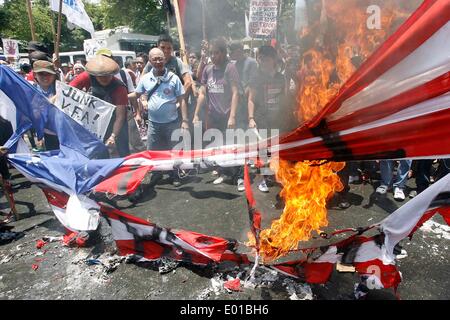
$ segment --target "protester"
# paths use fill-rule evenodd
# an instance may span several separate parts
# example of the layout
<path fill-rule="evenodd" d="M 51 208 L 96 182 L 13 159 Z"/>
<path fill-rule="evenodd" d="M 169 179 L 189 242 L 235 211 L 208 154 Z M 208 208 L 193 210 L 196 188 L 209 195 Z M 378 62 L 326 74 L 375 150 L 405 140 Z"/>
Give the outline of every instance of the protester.
<path fill-rule="evenodd" d="M 49 57 L 45 52 L 39 51 L 31 51 L 29 54 L 29 59 L 31 67 L 33 67 L 35 61 L 46 61 L 50 62 L 50 58 Z M 25 78 L 29 83 L 34 84 L 35 80 L 33 70 L 30 70 L 30 71 L 26 76 Z"/>
<path fill-rule="evenodd" d="M 411 190 L 409 194 L 409 198 L 413 198 L 427 189 L 432 182 L 431 175 L 432 177 L 433 159 L 423 159 L 417 161 L 415 173 L 417 190 Z M 439 165 L 438 169 L 435 176 L 433 180 L 436 181 L 443 177 L 450 172 L 450 159 L 442 159 L 438 161 Z"/>
<path fill-rule="evenodd" d="M 251 79 L 248 80 L 248 126 L 250 129 L 267 130 L 266 136 L 273 135 L 273 132 L 268 130 L 281 130 L 285 125 L 284 119 L 286 116 L 291 117 L 290 112 L 286 104 L 286 86 L 285 79 L 281 73 L 277 71 L 277 62 L 278 56 L 276 50 L 270 46 L 261 46 L 258 51 L 258 67 Z M 268 192 L 269 190 L 266 181 L 266 176 L 258 186 L 260 192 Z"/>
<path fill-rule="evenodd" d="M 0 116 L 0 175 L 3 180 L 9 180 L 11 176 L 9 172 L 7 162 L 4 156 L 7 152 L 8 150 L 4 147 L 3 147 L 5 143 L 9 140 L 13 133 L 13 128 L 10 122 Z"/>
<path fill-rule="evenodd" d="M 237 128 L 246 128 L 248 115 L 247 112 L 248 99 L 250 80 L 255 78 L 256 73 L 258 68 L 258 64 L 256 60 L 252 58 L 247 56 L 244 52 L 244 47 L 240 41 L 233 41 L 229 47 L 231 60 L 235 61 L 235 65 L 239 75 L 240 80 L 239 93 L 239 104 L 237 118 Z"/>
<path fill-rule="evenodd" d="M 168 35 L 164 34 L 159 36 L 158 43 L 158 48 L 162 50 L 164 54 L 165 58 L 165 67 L 170 71 L 177 75 L 181 81 L 184 87 L 186 97 L 191 93 L 192 79 L 189 71 L 189 67 L 181 61 L 182 60 L 174 55 L 174 47 L 173 39 Z M 148 62 L 143 72 L 145 73 L 149 72 L 152 67 L 152 65 Z"/>
<path fill-rule="evenodd" d="M 34 85 L 37 90 L 51 101 L 53 102 L 53 99 L 56 94 L 56 87 L 57 73 L 54 66 L 50 61 L 39 60 L 33 63 L 33 72 L 35 80 L 36 81 Z M 44 146 L 46 150 L 59 150 L 59 142 L 57 136 L 52 132 L 47 131 L 44 135 L 44 141 L 38 141 L 37 145 L 38 149 L 42 150 Z"/>
<path fill-rule="evenodd" d="M 127 89 L 123 82 L 115 76 L 119 73 L 120 67 L 113 59 L 101 55 L 97 55 L 89 61 L 86 66 L 86 72 L 82 74 L 69 84 L 79 89 L 85 89 L 91 94 L 102 100 L 110 103 L 116 106 L 110 125 L 105 136 L 105 141 L 107 146 L 116 147 L 117 152 L 120 157 L 124 157 L 130 154 L 128 139 L 128 131 L 127 114 L 128 98 Z"/>
<path fill-rule="evenodd" d="M 211 45 L 211 59 L 213 64 L 208 65 L 204 69 L 201 81 L 202 87 L 201 87 L 193 120 L 194 125 L 200 122 L 199 115 L 204 104 L 207 104 L 207 110 L 205 115 L 206 129 L 218 129 L 226 136 L 226 129 L 235 129 L 236 125 L 236 116 L 239 100 L 239 76 L 234 63 L 230 62 L 227 57 L 227 42 L 223 39 L 216 39 Z M 214 180 L 213 184 L 221 184 L 224 180 L 224 175 L 230 176 L 234 179 L 239 179 L 237 176 L 240 170 L 219 168 L 217 171 L 218 177 Z M 238 190 L 242 190 L 243 186 L 243 182 L 238 185 Z"/>
<path fill-rule="evenodd" d="M 81 74 L 85 71 L 86 71 L 86 69 L 80 62 L 74 64 L 72 70 L 69 71 L 66 75 L 64 79 L 66 83 L 69 83 L 74 80 Z"/>
<path fill-rule="evenodd" d="M 404 191 L 412 161 L 410 160 L 400 160 L 395 181 L 393 178 L 394 164 L 395 164 L 394 160 L 380 160 L 381 185 L 375 190 L 379 194 L 385 194 L 389 190 L 391 185 L 393 185 L 394 195 L 394 199 L 401 201 L 405 200 L 405 196 Z"/>
<path fill-rule="evenodd" d="M 180 128 L 180 121 L 182 129 L 189 129 L 189 123 L 187 117 L 187 110 L 184 98 L 185 91 L 178 76 L 165 67 L 165 57 L 163 51 L 158 48 L 153 48 L 149 54 L 149 58 L 152 68 L 147 74 L 142 77 L 139 83 L 135 94 L 137 98 L 144 95 L 148 106 L 148 131 L 147 146 L 148 150 L 171 150 L 176 145 L 177 141 L 172 141 L 172 133 L 176 130 Z M 173 186 L 178 186 L 181 184 L 177 172 L 171 172 Z M 177 109 L 177 102 L 181 107 L 182 120 L 180 119 Z"/>
<path fill-rule="evenodd" d="M 148 61 L 148 55 L 145 53 L 142 52 L 137 54 L 136 63 L 136 69 L 135 73 L 136 79 L 136 83 L 138 84 L 140 80 L 141 75 L 143 74 L 144 68 L 147 65 Z"/>
<path fill-rule="evenodd" d="M 136 87 L 137 83 L 136 82 L 136 75 L 135 73 L 137 69 L 136 60 L 131 58 L 128 58 L 125 63 L 124 66 L 123 70 L 127 72 L 130 76 L 132 80 L 134 86 Z"/>

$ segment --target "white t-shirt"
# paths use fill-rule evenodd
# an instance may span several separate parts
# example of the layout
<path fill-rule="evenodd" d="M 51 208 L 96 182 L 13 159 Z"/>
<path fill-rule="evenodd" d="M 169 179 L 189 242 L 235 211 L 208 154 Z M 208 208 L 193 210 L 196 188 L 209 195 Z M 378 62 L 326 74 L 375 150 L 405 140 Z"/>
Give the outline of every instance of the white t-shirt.
<path fill-rule="evenodd" d="M 135 91 L 135 88 L 133 84 L 132 79 L 128 72 L 123 68 L 122 70 L 124 71 L 127 83 L 126 81 L 125 86 L 126 84 L 127 88 L 128 93 L 131 93 Z M 121 71 L 120 73 L 120 71 L 114 76 L 118 79 L 122 81 Z"/>

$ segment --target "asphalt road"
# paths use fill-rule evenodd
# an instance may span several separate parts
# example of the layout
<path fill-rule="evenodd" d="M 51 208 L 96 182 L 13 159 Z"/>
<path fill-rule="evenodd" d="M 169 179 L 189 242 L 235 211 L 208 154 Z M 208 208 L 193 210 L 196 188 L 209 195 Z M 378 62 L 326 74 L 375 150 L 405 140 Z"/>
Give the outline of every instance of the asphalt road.
<path fill-rule="evenodd" d="M 85 248 L 66 248 L 59 242 L 52 242 L 40 250 L 36 249 L 36 240 L 46 236 L 61 236 L 64 230 L 51 212 L 41 191 L 16 172 L 13 181 L 18 209 L 22 219 L 13 223 L 16 232 L 23 232 L 23 238 L 0 246 L 0 299 L 189 299 L 202 300 L 206 299 L 245 300 L 249 299 L 276 300 L 289 299 L 292 293 L 292 286 L 298 285 L 300 292 L 303 284 L 272 275 L 271 285 L 254 288 L 245 288 L 240 292 L 229 293 L 222 289 L 214 291 L 214 283 L 220 283 L 226 275 L 210 270 L 181 266 L 168 273 L 162 274 L 152 265 L 140 266 L 120 261 L 107 224 L 103 220 L 97 240 Z M 153 222 L 161 226 L 195 231 L 200 233 L 236 239 L 245 243 L 249 226 L 245 197 L 232 184 L 212 185 L 213 178 L 209 172 L 185 179 L 181 187 L 175 188 L 163 180 L 136 205 L 126 200 L 117 202 L 122 210 Z M 450 299 L 450 276 L 449 259 L 450 229 L 443 227 L 444 222 L 438 216 L 428 227 L 418 231 L 411 241 L 405 240 L 402 244 L 408 255 L 399 261 L 399 269 L 402 273 L 403 280 L 399 288 L 401 299 Z M 331 231 L 339 228 L 366 226 L 382 220 L 402 204 L 393 200 L 392 194 L 378 196 L 374 193 L 377 183 L 369 184 L 351 185 L 350 201 L 353 205 L 345 210 L 329 209 L 329 225 L 324 231 Z M 353 288 L 359 277 L 352 273 L 342 273 L 335 271 L 327 285 L 311 285 L 313 299 L 340 300 L 352 299 Z M 267 195 L 258 192 L 254 184 L 256 198 L 263 215 L 263 227 L 282 213 L 276 198 L 279 188 L 274 186 Z M 87 265 L 86 260 L 94 258 L 104 262 L 109 268 L 99 265 Z M 1 194 L 0 209 L 5 209 L 7 205 L 5 198 Z M 408 185 L 414 186 L 414 180 L 409 180 Z"/>

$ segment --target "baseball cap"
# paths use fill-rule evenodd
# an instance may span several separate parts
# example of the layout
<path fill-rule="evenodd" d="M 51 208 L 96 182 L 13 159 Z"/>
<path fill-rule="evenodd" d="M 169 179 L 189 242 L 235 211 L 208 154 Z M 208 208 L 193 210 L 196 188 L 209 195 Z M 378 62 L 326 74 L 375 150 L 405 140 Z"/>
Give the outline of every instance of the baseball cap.
<path fill-rule="evenodd" d="M 57 75 L 56 74 L 56 73 L 53 63 L 47 61 L 41 60 L 37 60 L 39 61 L 34 62 L 33 66 L 33 70 L 35 73 L 44 72 L 45 72 Z"/>
<path fill-rule="evenodd" d="M 96 51 L 96 55 L 100 55 L 110 57 L 110 59 L 113 55 L 111 50 L 107 48 L 101 48 Z"/>

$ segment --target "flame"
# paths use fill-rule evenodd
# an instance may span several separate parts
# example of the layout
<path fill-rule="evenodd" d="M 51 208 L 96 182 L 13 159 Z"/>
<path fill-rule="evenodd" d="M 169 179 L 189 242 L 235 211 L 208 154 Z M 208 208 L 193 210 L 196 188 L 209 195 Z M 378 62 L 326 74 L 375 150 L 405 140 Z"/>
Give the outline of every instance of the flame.
<path fill-rule="evenodd" d="M 334 193 L 342 190 L 343 186 L 338 177 L 335 173 L 343 168 L 345 164 L 341 163 L 324 163 L 320 161 L 307 161 L 294 163 L 290 163 L 286 161 L 281 161 L 272 166 L 276 173 L 277 180 L 281 182 L 284 188 L 279 195 L 285 200 L 285 206 L 284 211 L 280 219 L 273 221 L 270 229 L 263 230 L 260 234 L 260 251 L 265 261 L 273 260 L 288 253 L 289 251 L 297 248 L 299 241 L 305 241 L 309 240 L 314 230 L 320 232 L 320 229 L 328 225 L 326 205 L 327 201 Z"/>
<path fill-rule="evenodd" d="M 312 119 L 338 92 L 340 88 L 351 76 L 361 64 L 387 37 L 393 30 L 394 23 L 410 15 L 399 9 L 394 0 L 384 0 L 381 21 L 382 29 L 367 29 L 368 14 L 366 10 L 370 3 L 364 0 L 323 0 L 319 19 L 300 31 L 300 36 L 309 36 L 312 47 L 305 51 L 300 60 L 300 69 L 298 73 L 300 86 L 297 97 L 299 108 L 298 118 L 300 123 Z M 326 203 L 335 193 L 343 190 L 343 186 L 336 173 L 344 168 L 345 163 L 326 163 L 318 161 L 307 161 L 295 163 L 280 161 L 273 166 L 277 179 L 283 186 L 281 194 L 286 204 L 280 219 L 272 222 L 270 229 L 260 231 L 260 253 L 265 261 L 270 261 L 278 258 L 297 248 L 300 241 L 308 241 L 313 233 L 328 225 Z M 249 236 L 250 244 L 255 243 L 254 236 Z M 319 7 L 320 2 L 315 2 L 315 7 Z"/>

